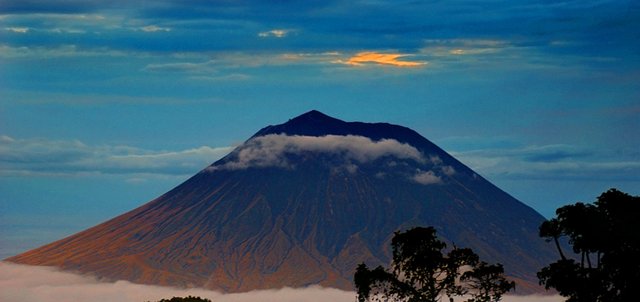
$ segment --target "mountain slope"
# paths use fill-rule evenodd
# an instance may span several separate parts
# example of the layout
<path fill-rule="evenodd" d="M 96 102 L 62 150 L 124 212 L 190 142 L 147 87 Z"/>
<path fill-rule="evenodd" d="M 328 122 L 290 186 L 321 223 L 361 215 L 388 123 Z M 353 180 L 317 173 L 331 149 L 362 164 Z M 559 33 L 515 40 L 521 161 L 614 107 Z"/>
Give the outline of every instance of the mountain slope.
<path fill-rule="evenodd" d="M 8 259 L 17 263 L 58 266 L 65 269 L 95 274 L 106 279 L 123 279 L 141 283 L 184 286 L 200 286 L 232 292 L 266 288 L 297 287 L 315 284 L 346 289 L 352 289 L 351 277 L 357 264 L 364 261 L 372 265 L 390 262 L 389 241 L 394 231 L 415 226 L 435 226 L 445 241 L 463 247 L 471 247 L 485 260 L 503 263 L 508 274 L 519 282 L 520 293 L 536 290 L 535 272 L 555 257 L 550 246 L 537 236 L 537 229 L 544 217 L 499 189 L 416 132 L 404 127 L 381 123 L 349 123 L 312 111 L 278 125 L 265 127 L 231 153 L 167 193 L 132 211 L 72 236 Z"/>

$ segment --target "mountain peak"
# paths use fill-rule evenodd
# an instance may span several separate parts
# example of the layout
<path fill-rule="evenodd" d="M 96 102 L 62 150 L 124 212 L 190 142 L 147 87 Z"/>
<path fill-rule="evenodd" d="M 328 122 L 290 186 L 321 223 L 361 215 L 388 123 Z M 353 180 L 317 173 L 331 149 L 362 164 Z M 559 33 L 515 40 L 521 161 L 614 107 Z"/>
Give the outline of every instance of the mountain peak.
<path fill-rule="evenodd" d="M 294 118 L 295 119 L 335 119 L 319 111 L 314 109 L 314 110 L 309 111 Z"/>
<path fill-rule="evenodd" d="M 343 134 L 348 123 L 338 119 L 334 118 L 316 110 L 312 110 L 291 119 L 284 124 L 267 126 L 256 133 L 253 137 L 274 134 L 303 135 L 308 136 L 322 136 L 330 134 Z"/>
<path fill-rule="evenodd" d="M 311 110 L 290 120 L 284 124 L 290 124 L 298 126 L 300 125 L 309 124 L 320 126 L 321 125 L 341 123 L 344 124 L 345 122 L 327 115 L 319 111 L 315 110 Z"/>
<path fill-rule="evenodd" d="M 264 128 L 257 132 L 252 138 L 274 134 L 281 134 L 295 136 L 313 136 L 318 137 L 330 135 L 346 136 L 349 135 L 366 137 L 374 141 L 378 141 L 384 139 L 393 139 L 401 143 L 406 143 L 424 151 L 429 150 L 425 153 L 443 153 L 445 157 L 451 157 L 434 144 L 416 132 L 408 128 L 402 126 L 386 123 L 348 122 L 329 116 L 317 110 L 311 110 L 294 118 L 290 119 L 285 123 L 276 125 L 271 125 Z"/>
<path fill-rule="evenodd" d="M 391 255 L 380 247 L 387 246 L 393 232 L 415 226 L 434 226 L 445 241 L 473 248 L 483 259 L 504 264 L 505 272 L 521 281 L 518 287 L 536 289 L 535 271 L 555 257 L 555 251 L 538 236 L 538 227 L 545 218 L 499 189 L 413 130 L 402 126 L 383 123 L 346 122 L 312 110 L 282 124 L 265 127 L 244 144 L 225 157 L 170 191 L 144 205 L 95 227 L 6 260 L 24 264 L 58 266 L 64 269 L 94 274 L 109 281 L 122 279 L 147 284 L 202 287 L 226 291 L 245 291 L 286 287 L 304 287 L 316 284 L 353 291 L 352 275 L 357 265 L 364 262 L 371 266 L 389 263 Z"/>

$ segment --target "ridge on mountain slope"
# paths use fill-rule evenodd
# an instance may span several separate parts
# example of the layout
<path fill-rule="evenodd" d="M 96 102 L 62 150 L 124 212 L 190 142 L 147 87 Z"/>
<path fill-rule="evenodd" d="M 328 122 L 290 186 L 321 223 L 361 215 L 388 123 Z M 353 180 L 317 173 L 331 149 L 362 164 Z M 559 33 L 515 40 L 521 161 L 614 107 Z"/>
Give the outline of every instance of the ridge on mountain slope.
<path fill-rule="evenodd" d="M 385 123 L 345 122 L 311 110 L 283 124 L 265 127 L 236 149 L 167 193 L 138 208 L 82 232 L 8 259 L 17 263 L 58 266 L 64 269 L 94 274 L 110 280 L 122 279 L 149 284 L 204 287 L 232 292 L 289 286 L 298 287 L 316 284 L 352 290 L 351 278 L 356 265 L 364 261 L 371 265 L 386 264 L 390 261 L 389 241 L 394 231 L 415 226 L 434 226 L 444 241 L 462 247 L 470 247 L 487 261 L 503 263 L 507 274 L 518 281 L 520 293 L 539 290 L 534 272 L 555 258 L 552 248 L 537 236 L 537 229 L 544 217 L 496 187 L 428 140 L 409 128 Z"/>

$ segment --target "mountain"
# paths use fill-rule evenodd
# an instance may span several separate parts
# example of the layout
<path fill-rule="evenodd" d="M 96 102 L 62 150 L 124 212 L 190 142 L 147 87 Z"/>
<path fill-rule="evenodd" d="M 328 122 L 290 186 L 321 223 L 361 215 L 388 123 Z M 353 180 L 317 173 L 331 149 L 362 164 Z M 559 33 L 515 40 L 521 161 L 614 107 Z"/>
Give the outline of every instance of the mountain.
<path fill-rule="evenodd" d="M 314 110 L 279 125 L 265 127 L 232 152 L 170 191 L 136 209 L 74 235 L 7 259 L 12 262 L 35 265 L 55 266 L 68 270 L 94 274 L 108 280 L 124 279 L 139 283 L 208 288 L 231 292 L 284 287 L 301 287 L 315 284 L 346 289 L 353 289 L 351 278 L 357 264 L 363 261 L 371 265 L 386 264 L 390 261 L 390 240 L 394 231 L 416 226 L 434 226 L 444 241 L 460 247 L 470 247 L 486 261 L 503 263 L 507 274 L 517 282 L 520 294 L 538 290 L 535 272 L 556 258 L 552 247 L 538 237 L 538 227 L 544 218 L 534 210 L 505 193 L 412 129 L 384 123 L 343 122 Z"/>

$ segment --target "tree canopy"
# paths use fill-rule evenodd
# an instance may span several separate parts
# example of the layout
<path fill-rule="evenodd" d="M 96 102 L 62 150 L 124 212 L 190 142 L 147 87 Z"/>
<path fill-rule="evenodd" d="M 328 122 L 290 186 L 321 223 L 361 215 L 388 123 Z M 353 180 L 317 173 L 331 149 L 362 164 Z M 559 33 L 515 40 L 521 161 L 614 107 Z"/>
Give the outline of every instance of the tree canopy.
<path fill-rule="evenodd" d="M 170 299 L 162 299 L 157 302 L 211 302 L 211 300 L 209 299 L 198 297 L 192 296 L 188 296 L 186 297 L 173 297 Z"/>
<path fill-rule="evenodd" d="M 640 197 L 629 195 L 613 188 L 600 195 L 593 204 L 585 204 L 580 202 L 557 209 L 555 217 L 543 223 L 540 227 L 540 236 L 554 241 L 561 259 L 543 268 L 538 274 L 540 281 L 547 289 L 554 288 L 563 296 L 567 297 L 569 302 L 580 301 L 613 302 L 632 301 L 636 299 L 634 291 L 640 283 Z M 576 256 L 563 252 L 561 241 L 563 237 L 567 238 Z"/>
<path fill-rule="evenodd" d="M 363 263 L 358 266 L 354 278 L 359 302 L 370 301 L 387 301 L 391 299 L 411 302 L 424 301 L 428 302 L 437 301 L 444 297 L 464 297 L 470 302 L 480 302 L 499 301 L 503 294 L 514 288 L 515 284 L 504 277 L 502 265 L 483 262 L 471 249 L 454 247 L 445 254 L 446 244 L 437 238 L 435 229 L 431 227 L 417 227 L 404 232 L 395 232 L 392 241 L 393 256 L 391 269 L 385 269 L 381 265 L 371 270 Z"/>

